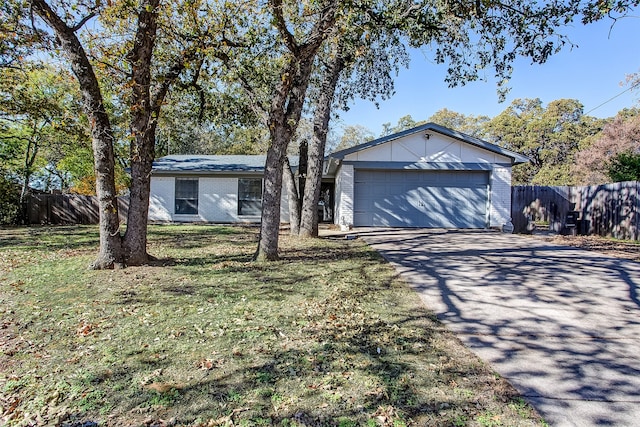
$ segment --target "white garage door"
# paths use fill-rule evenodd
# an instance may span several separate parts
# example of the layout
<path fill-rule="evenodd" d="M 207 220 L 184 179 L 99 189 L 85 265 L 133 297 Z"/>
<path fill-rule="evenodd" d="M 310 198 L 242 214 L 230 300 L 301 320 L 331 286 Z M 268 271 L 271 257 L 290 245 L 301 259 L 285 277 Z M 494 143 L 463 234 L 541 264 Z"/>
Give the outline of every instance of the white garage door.
<path fill-rule="evenodd" d="M 485 171 L 403 171 L 355 170 L 354 203 L 354 226 L 416 227 L 435 228 L 485 228 L 487 225 L 489 173 Z"/>

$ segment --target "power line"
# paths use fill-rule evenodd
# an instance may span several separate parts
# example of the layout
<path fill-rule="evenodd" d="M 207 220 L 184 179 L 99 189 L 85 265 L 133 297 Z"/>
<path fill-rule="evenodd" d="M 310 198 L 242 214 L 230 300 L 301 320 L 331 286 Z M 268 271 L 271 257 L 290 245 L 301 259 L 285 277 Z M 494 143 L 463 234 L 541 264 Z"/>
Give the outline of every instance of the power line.
<path fill-rule="evenodd" d="M 627 92 L 640 86 L 640 81 L 638 81 L 638 82 L 632 85 L 628 88 L 609 99 L 605 101 L 597 106 L 583 114 L 586 115 L 603 106 L 617 98 Z"/>

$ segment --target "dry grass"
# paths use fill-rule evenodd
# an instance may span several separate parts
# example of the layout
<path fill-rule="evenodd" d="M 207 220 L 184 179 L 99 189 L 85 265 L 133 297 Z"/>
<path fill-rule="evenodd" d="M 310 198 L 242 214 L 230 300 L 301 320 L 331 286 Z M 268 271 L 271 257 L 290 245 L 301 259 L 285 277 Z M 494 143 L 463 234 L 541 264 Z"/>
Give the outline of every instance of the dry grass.
<path fill-rule="evenodd" d="M 250 261 L 256 242 L 255 229 L 205 226 L 150 226 L 150 252 L 161 259 L 158 265 L 111 271 L 91 271 L 86 268 L 96 251 L 97 231 L 92 227 L 0 229 L 0 388 L 1 422 L 11 426 L 47 425 L 62 426 L 267 426 L 455 426 L 542 425 L 540 420 L 505 381 L 493 373 L 427 312 L 418 299 L 375 252 L 359 241 L 312 240 L 302 241 L 282 236 L 282 260 L 264 265 Z"/>
<path fill-rule="evenodd" d="M 599 252 L 613 257 L 627 259 L 640 262 L 640 242 L 632 240 L 622 240 L 599 236 L 570 236 L 556 235 L 554 236 L 536 236 L 553 242 L 558 244 L 572 246 L 591 251 Z"/>

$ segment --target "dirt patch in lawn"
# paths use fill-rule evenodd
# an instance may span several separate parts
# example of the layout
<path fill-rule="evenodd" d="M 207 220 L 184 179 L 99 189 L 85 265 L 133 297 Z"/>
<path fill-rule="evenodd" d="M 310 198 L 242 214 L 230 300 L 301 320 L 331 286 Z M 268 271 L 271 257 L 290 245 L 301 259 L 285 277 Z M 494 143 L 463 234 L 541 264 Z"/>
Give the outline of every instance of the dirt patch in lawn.
<path fill-rule="evenodd" d="M 640 242 L 636 241 L 621 240 L 597 236 L 564 236 L 560 235 L 548 236 L 537 235 L 536 237 L 558 244 L 581 248 L 582 249 L 603 253 L 613 257 L 627 259 L 640 262 Z"/>
<path fill-rule="evenodd" d="M 252 263 L 258 231 L 250 228 L 201 226 L 152 226 L 149 230 L 149 252 L 163 261 L 148 266 L 109 271 L 95 271 L 86 269 L 96 252 L 97 230 L 91 227 L 0 229 L 0 424 L 11 426 L 269 426 L 296 427 L 323 426 L 537 426 L 545 424 L 508 383 L 475 356 L 433 316 L 387 263 L 360 240 L 295 239 L 282 235 L 280 262 Z"/>

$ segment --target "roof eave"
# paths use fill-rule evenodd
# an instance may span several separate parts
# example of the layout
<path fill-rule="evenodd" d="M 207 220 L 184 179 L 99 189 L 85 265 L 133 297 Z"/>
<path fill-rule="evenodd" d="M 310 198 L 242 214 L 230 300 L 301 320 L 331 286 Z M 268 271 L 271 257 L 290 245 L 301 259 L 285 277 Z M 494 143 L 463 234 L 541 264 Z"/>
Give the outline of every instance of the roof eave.
<path fill-rule="evenodd" d="M 420 126 L 376 139 L 354 147 L 329 154 L 327 157 L 342 160 L 347 155 L 383 144 L 410 135 L 421 132 L 431 131 L 439 133 L 442 135 L 450 137 L 509 158 L 512 160 L 512 164 L 515 165 L 530 162 L 529 158 L 518 153 L 506 149 L 474 137 L 442 126 L 434 123 L 428 123 Z"/>

